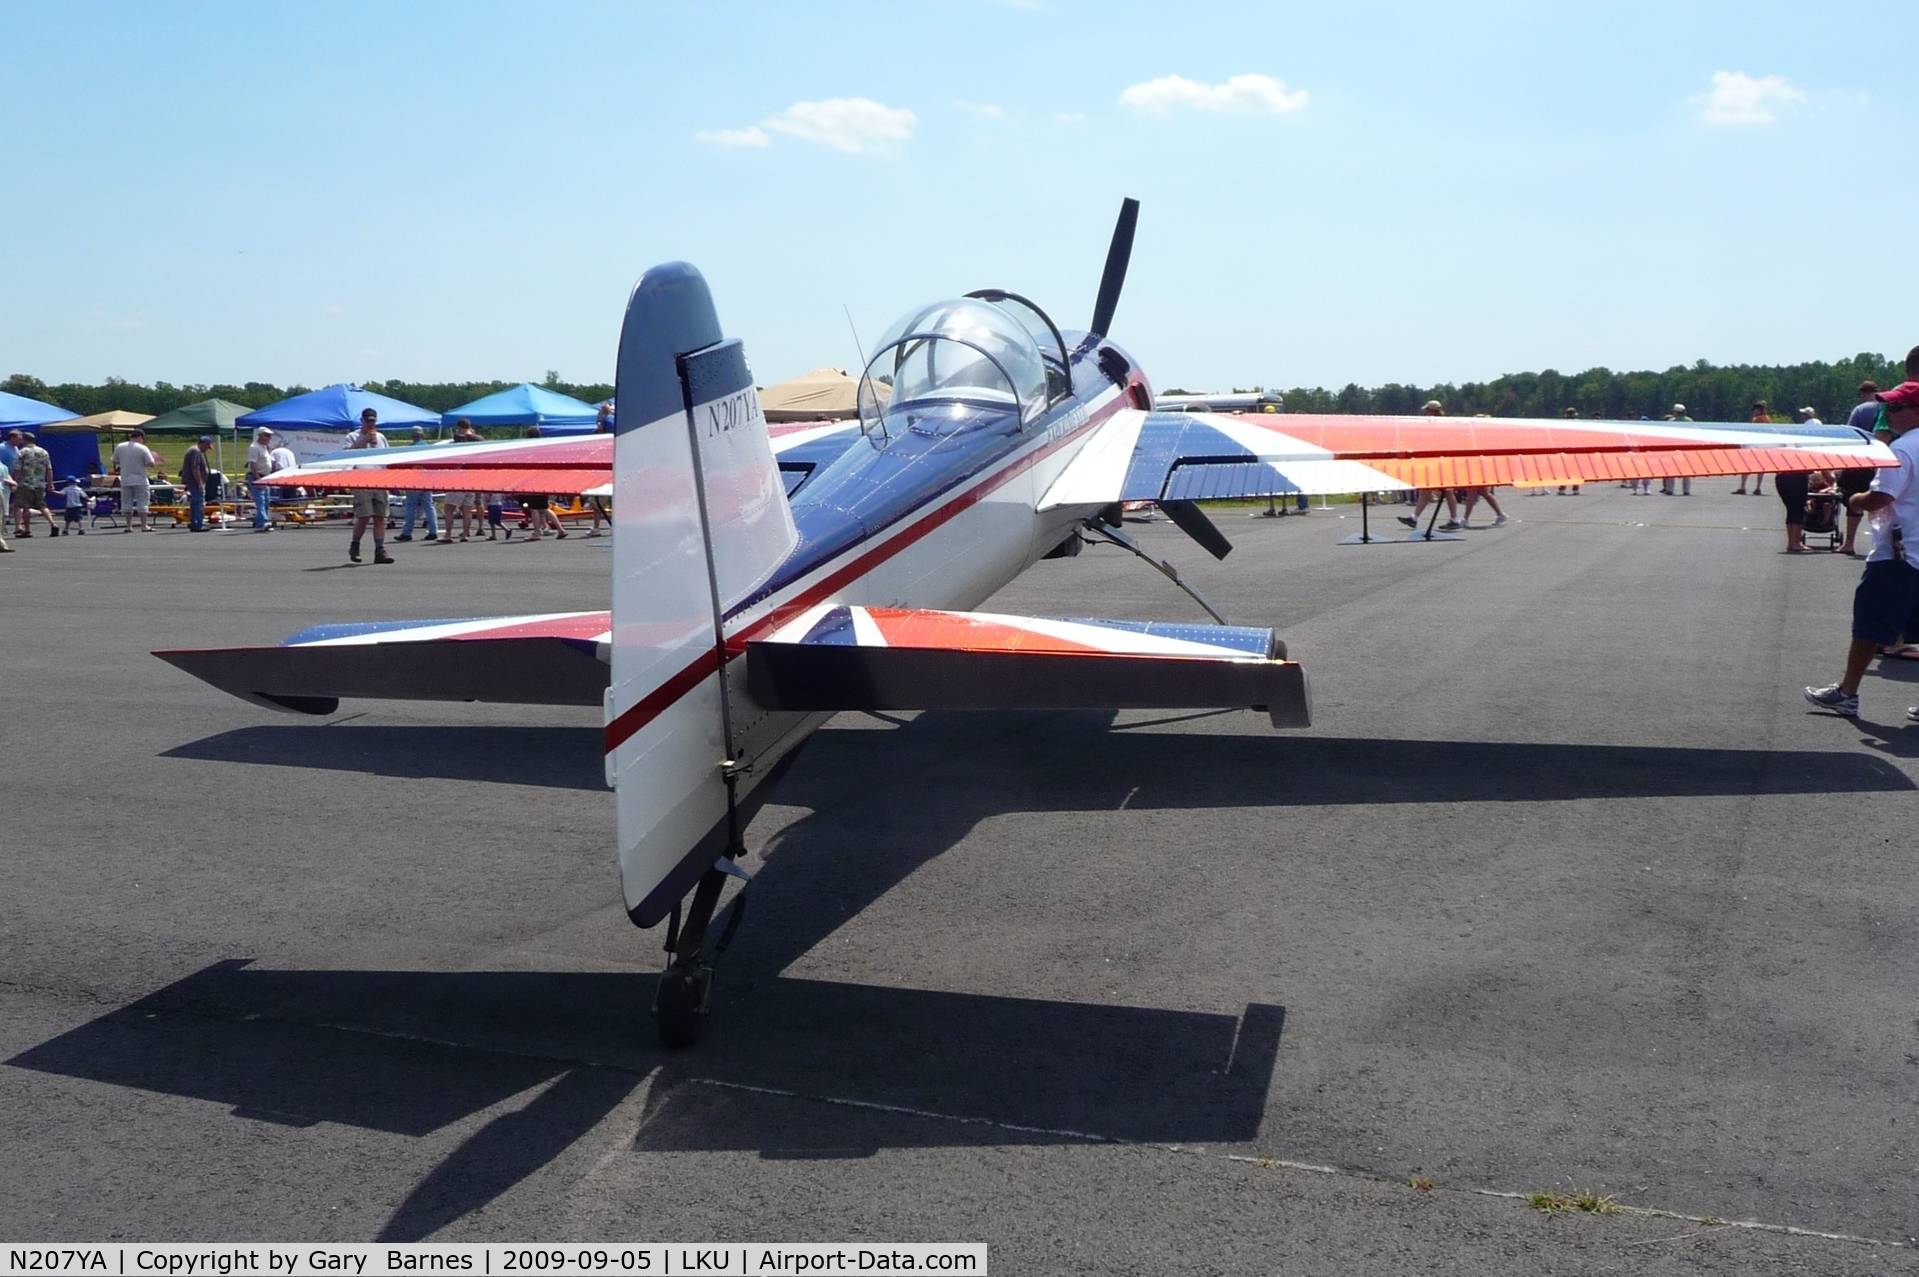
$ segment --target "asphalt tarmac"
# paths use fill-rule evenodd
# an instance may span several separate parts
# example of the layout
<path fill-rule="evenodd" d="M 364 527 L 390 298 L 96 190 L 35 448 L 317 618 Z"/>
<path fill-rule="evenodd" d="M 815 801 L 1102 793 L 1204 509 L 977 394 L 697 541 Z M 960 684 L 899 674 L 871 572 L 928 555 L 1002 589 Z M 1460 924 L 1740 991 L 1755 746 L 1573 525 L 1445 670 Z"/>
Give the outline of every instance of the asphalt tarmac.
<path fill-rule="evenodd" d="M 753 908 L 720 973 L 715 1017 L 700 1047 L 662 1053 L 645 1018 L 662 933 L 635 931 L 620 908 L 594 712 L 363 701 L 324 721 L 268 714 L 199 684 L 146 654 L 156 647 L 267 643 L 319 620 L 456 616 L 605 606 L 607 541 L 395 546 L 396 566 L 346 566 L 341 530 L 36 538 L 0 560 L 0 642 L 6 654 L 0 932 L 0 1236 L 22 1239 L 987 1240 L 994 1273 L 1919 1273 L 1919 927 L 1913 858 L 1919 843 L 1919 663 L 1872 672 L 1857 723 L 1809 711 L 1799 689 L 1837 676 L 1857 565 L 1833 555 L 1783 555 L 1780 505 L 1708 480 L 1690 500 L 1589 485 L 1581 497 L 1507 495 L 1516 523 L 1445 544 L 1344 547 L 1356 509 L 1279 520 L 1220 514 L 1236 553 L 1216 564 L 1164 522 L 1137 527 L 1238 623 L 1277 625 L 1314 679 L 1317 726 L 1278 734 L 1251 712 L 843 715 L 816 736 L 750 832 Z M 1141 563 L 1107 548 L 1037 566 L 990 605 L 1013 613 L 1192 619 L 1197 609 Z M 1612 1198 L 1626 1213 L 1540 1212 L 1525 1196 Z"/>

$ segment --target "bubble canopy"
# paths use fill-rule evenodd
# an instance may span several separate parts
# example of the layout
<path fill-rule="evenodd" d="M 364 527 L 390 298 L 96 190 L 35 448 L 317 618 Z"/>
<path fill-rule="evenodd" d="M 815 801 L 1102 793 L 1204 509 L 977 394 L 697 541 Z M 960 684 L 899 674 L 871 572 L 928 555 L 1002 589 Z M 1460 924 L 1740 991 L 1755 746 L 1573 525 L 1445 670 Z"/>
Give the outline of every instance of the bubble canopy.
<path fill-rule="evenodd" d="M 998 408 L 1016 412 L 1022 424 L 1045 408 L 1048 392 L 1046 366 L 1033 335 L 1021 321 L 1000 306 L 981 299 L 963 298 L 934 303 L 913 311 L 891 325 L 877 344 L 860 383 L 859 407 L 862 430 L 886 432 L 886 419 L 900 413 L 955 404 Z"/>

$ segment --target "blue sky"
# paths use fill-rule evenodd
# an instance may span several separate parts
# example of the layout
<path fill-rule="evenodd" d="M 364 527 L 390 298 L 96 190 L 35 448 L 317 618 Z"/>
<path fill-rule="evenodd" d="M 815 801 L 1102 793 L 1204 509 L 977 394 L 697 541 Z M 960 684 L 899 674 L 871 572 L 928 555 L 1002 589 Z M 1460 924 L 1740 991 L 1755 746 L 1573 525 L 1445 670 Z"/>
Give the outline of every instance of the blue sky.
<path fill-rule="evenodd" d="M 625 295 L 648 264 L 680 257 L 700 265 L 763 383 L 856 357 L 846 312 L 867 341 L 915 303 L 990 285 L 1027 293 L 1067 326 L 1085 325 L 1120 197 L 1143 200 L 1138 243 L 1114 332 L 1163 387 L 1481 379 L 1523 369 L 1829 359 L 1919 343 L 1900 271 L 1919 186 L 1903 156 L 1919 122 L 1909 63 L 1919 6 L 1903 5 L 1159 4 L 929 0 L 834 5 L 25 3 L 0 6 L 0 375 L 180 382 L 521 378 L 609 379 Z"/>

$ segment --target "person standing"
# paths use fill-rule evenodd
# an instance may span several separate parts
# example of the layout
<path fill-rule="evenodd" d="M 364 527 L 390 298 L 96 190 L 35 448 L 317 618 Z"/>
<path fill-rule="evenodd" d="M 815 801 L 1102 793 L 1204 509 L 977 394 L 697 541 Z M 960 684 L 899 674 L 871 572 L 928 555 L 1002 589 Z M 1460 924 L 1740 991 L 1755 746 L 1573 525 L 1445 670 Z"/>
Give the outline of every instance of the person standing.
<path fill-rule="evenodd" d="M 266 427 L 260 427 L 248 449 L 246 464 L 246 475 L 254 507 L 253 528 L 255 532 L 269 531 L 271 527 L 270 510 L 271 489 L 263 482 L 273 471 L 271 452 L 272 431 Z"/>
<path fill-rule="evenodd" d="M 1807 472 L 1779 472 L 1774 475 L 1775 491 L 1786 508 L 1787 553 L 1805 553 L 1804 526 L 1807 515 L 1812 476 Z M 1805 425 L 1821 425 L 1814 409 L 1805 406 L 1796 413 L 1798 421 Z"/>
<path fill-rule="evenodd" d="M 442 543 L 452 542 L 456 516 L 462 524 L 459 540 L 464 542 L 470 539 L 475 519 L 476 509 L 482 494 L 470 491 L 448 491 L 443 495 L 445 523 L 439 538 Z M 459 418 L 455 424 L 451 442 L 456 445 L 484 442 L 468 418 Z"/>
<path fill-rule="evenodd" d="M 349 551 L 350 562 L 361 563 L 361 546 L 363 534 L 370 522 L 373 532 L 376 564 L 390 564 L 394 562 L 385 549 L 385 533 L 389 510 L 389 494 L 384 490 L 359 489 L 354 492 L 354 521 Z M 362 411 L 359 430 L 348 443 L 348 449 L 385 449 L 389 447 L 388 440 L 377 430 L 377 411 L 369 407 Z"/>
<path fill-rule="evenodd" d="M 409 542 L 413 540 L 413 529 L 418 518 L 424 512 L 425 537 L 429 541 L 439 540 L 439 529 L 432 492 L 411 490 L 406 493 L 404 505 L 404 522 L 398 542 Z M 424 426 L 414 425 L 411 430 L 411 447 L 428 446 Z"/>
<path fill-rule="evenodd" d="M 6 474 L 6 481 L 0 484 L 0 531 L 14 526 L 11 506 L 11 496 L 17 482 L 13 477 L 13 471 L 17 465 L 22 437 L 21 430 L 12 429 L 7 432 L 4 441 L 0 441 L 0 473 Z"/>
<path fill-rule="evenodd" d="M 1581 495 L 1581 484 L 1575 483 L 1570 485 L 1562 485 L 1557 488 L 1557 495 Z M 1568 406 L 1563 410 L 1562 415 L 1565 419 L 1574 420 L 1578 419 L 1580 415 L 1576 406 Z"/>
<path fill-rule="evenodd" d="M 567 538 L 567 533 L 563 525 L 550 508 L 550 494 L 522 494 L 519 499 L 523 510 L 530 521 L 529 540 L 541 540 L 546 527 L 551 526 L 558 540 Z"/>
<path fill-rule="evenodd" d="M 1675 402 L 1667 419 L 1676 422 L 1692 422 L 1683 403 Z M 1666 477 L 1662 482 L 1661 495 L 1675 495 L 1675 481 L 1673 477 Z M 1683 485 L 1680 495 L 1691 496 L 1691 476 L 1685 476 L 1682 481 Z M 1650 479 L 1647 483 L 1649 491 Z"/>
<path fill-rule="evenodd" d="M 1750 406 L 1749 423 L 1770 428 L 1772 424 L 1768 404 L 1763 400 L 1757 400 Z M 1743 495 L 1746 491 L 1746 482 L 1749 477 L 1753 482 L 1753 495 L 1763 495 L 1763 474 L 1746 475 L 1741 473 L 1739 486 L 1734 490 L 1734 495 Z"/>
<path fill-rule="evenodd" d="M 1852 497 L 1869 490 L 1875 470 L 1869 467 L 1841 470 L 1837 476 L 1837 486 L 1846 509 L 1845 531 L 1840 553 L 1856 557 L 1856 539 L 1862 516 L 1853 510 L 1850 503 Z M 1877 399 L 1878 387 L 1873 380 L 1864 380 L 1857 387 L 1859 401 L 1849 414 L 1845 424 L 1867 440 L 1872 440 L 1883 415 L 1883 407 Z"/>
<path fill-rule="evenodd" d="M 139 514 L 141 532 L 150 531 L 151 482 L 153 478 L 166 478 L 159 459 L 146 445 L 144 431 L 135 428 L 126 441 L 116 447 L 112 455 L 112 469 L 119 478 L 121 511 L 127 533 L 133 531 L 133 514 Z"/>
<path fill-rule="evenodd" d="M 1822 688 L 1806 687 L 1804 696 L 1814 705 L 1848 717 L 1858 716 L 1860 683 L 1871 660 L 1887 647 L 1919 639 L 1919 472 L 1919 380 L 1909 380 L 1877 397 L 1886 408 L 1885 421 L 1894 438 L 1890 445 L 1899 465 L 1876 470 L 1868 491 L 1849 500 L 1850 507 L 1872 518 L 1873 546 L 1854 596 L 1852 631 L 1843 676 L 1838 682 Z M 1907 717 L 1919 720 L 1919 706 L 1907 710 Z"/>
<path fill-rule="evenodd" d="M 271 468 L 269 473 L 274 474 L 297 468 L 299 463 L 297 456 L 291 448 L 286 445 L 283 439 L 276 435 L 269 453 Z"/>
<path fill-rule="evenodd" d="M 187 451 L 182 462 L 180 473 L 188 497 L 190 533 L 206 531 L 205 510 L 211 475 L 211 467 L 207 459 L 213 443 L 210 436 L 202 436 Z"/>
<path fill-rule="evenodd" d="M 5 512 L 8 507 L 8 497 L 15 484 L 11 470 L 0 464 L 0 553 L 10 553 L 14 550 L 6 541 L 4 534 L 6 523 Z"/>
<path fill-rule="evenodd" d="M 85 520 L 90 502 L 87 488 L 79 476 L 69 476 L 60 491 L 64 514 L 64 527 L 61 535 L 86 534 Z"/>
<path fill-rule="evenodd" d="M 1459 519 L 1459 512 L 1454 490 L 1446 487 L 1445 489 L 1421 489 L 1417 491 L 1414 512 L 1409 516 L 1396 516 L 1399 522 L 1416 530 L 1426 506 L 1443 497 L 1448 513 L 1447 521 L 1443 526 L 1445 530 L 1455 530 L 1462 526 Z M 1433 417 L 1444 416 L 1444 408 L 1441 402 L 1435 399 L 1423 404 L 1420 410 L 1422 415 Z"/>
<path fill-rule="evenodd" d="M 13 476 L 16 483 L 13 505 L 19 533 L 23 537 L 31 537 L 33 513 L 37 510 L 46 521 L 49 536 L 57 535 L 57 526 L 47 506 L 47 492 L 51 482 L 51 458 L 49 453 L 37 444 L 35 434 L 23 430 L 18 458 L 13 467 Z"/>

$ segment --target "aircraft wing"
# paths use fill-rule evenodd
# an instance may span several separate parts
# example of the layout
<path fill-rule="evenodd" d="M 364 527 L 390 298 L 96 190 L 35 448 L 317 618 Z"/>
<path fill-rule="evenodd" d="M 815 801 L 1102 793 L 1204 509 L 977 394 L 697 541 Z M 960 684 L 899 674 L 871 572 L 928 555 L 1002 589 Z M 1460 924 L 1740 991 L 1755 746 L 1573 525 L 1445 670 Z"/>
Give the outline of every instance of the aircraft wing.
<path fill-rule="evenodd" d="M 1041 500 L 1041 508 L 1103 505 L 1118 501 L 1183 501 L 1495 485 L 1537 486 L 1596 481 L 1896 466 L 1891 450 L 1842 426 L 1758 428 L 1734 424 L 1461 418 L 1332 416 L 1312 414 L 1191 414 L 1122 410 L 1102 424 Z"/>
<path fill-rule="evenodd" d="M 609 434 L 510 441 L 342 451 L 264 479 L 267 486 L 338 490 L 494 492 L 598 496 L 611 495 L 613 437 Z M 815 468 L 828 462 L 859 436 L 855 422 L 798 422 L 770 428 L 772 443 L 790 494 Z"/>
<path fill-rule="evenodd" d="M 332 714 L 341 698 L 480 701 L 528 704 L 601 705 L 609 680 L 606 654 L 610 638 L 610 612 L 600 611 L 495 618 L 334 624 L 311 627 L 273 646 L 159 651 L 153 654 L 235 696 L 269 708 L 316 714 Z"/>
<path fill-rule="evenodd" d="M 750 696 L 766 709 L 808 711 L 933 709 L 1190 708 L 1252 708 L 1267 711 L 1276 727 L 1310 725 L 1309 693 L 1303 669 L 1284 658 L 1284 647 L 1269 629 L 1176 623 L 1034 618 L 995 614 L 831 605 L 812 608 L 765 639 L 746 642 L 747 683 Z"/>

